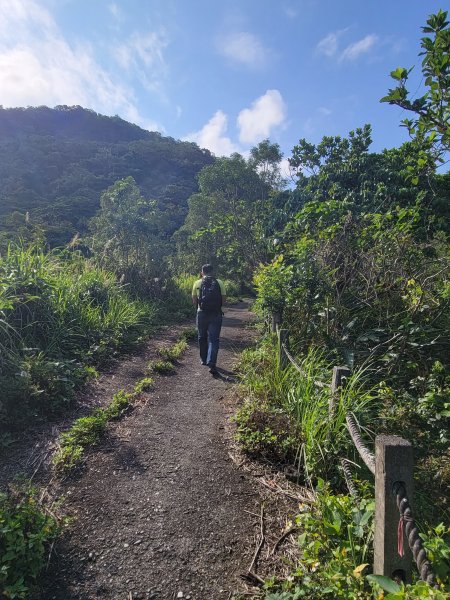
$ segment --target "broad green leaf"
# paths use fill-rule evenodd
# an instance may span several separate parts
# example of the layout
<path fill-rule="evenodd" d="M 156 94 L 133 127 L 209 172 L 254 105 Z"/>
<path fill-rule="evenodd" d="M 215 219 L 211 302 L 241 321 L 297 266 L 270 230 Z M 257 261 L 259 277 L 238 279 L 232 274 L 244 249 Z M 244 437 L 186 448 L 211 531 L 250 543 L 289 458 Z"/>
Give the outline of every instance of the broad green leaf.
<path fill-rule="evenodd" d="M 392 593 L 401 592 L 401 586 L 387 576 L 377 575 L 371 574 L 366 577 L 368 581 L 375 583 L 381 587 L 385 591 Z"/>

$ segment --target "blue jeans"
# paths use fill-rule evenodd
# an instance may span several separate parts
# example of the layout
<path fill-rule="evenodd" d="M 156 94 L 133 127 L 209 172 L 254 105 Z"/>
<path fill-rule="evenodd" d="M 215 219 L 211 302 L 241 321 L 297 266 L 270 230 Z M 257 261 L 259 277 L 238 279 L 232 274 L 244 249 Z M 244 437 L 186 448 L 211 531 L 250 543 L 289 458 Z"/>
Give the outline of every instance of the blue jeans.
<path fill-rule="evenodd" d="M 200 355 L 202 362 L 207 364 L 210 366 L 215 366 L 216 364 L 219 347 L 219 339 L 222 323 L 222 317 L 221 313 L 209 313 L 198 310 L 197 315 L 196 322 L 198 330 L 198 336 Z"/>

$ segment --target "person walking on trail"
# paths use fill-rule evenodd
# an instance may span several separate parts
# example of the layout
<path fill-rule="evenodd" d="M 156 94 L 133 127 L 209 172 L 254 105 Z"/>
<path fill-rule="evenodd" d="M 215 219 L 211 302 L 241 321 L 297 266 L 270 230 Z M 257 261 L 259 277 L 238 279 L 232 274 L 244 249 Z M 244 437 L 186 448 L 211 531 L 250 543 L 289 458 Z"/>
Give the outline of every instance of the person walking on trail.
<path fill-rule="evenodd" d="M 192 293 L 192 301 L 197 310 L 196 321 L 198 332 L 198 336 L 201 364 L 209 366 L 211 374 L 217 374 L 216 364 L 219 347 L 219 340 L 222 323 L 222 307 L 225 301 L 226 292 L 225 287 L 222 281 L 214 277 L 214 271 L 213 266 L 209 264 L 202 265 L 201 278 L 194 283 Z"/>

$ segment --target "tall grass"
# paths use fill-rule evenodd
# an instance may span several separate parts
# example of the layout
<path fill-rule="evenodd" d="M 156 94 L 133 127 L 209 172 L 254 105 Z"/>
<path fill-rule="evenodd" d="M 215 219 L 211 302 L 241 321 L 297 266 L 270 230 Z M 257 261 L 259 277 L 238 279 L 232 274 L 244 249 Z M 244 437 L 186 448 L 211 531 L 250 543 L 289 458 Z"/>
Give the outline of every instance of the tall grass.
<path fill-rule="evenodd" d="M 116 282 L 113 275 L 95 267 L 79 255 L 62 252 L 45 253 L 41 248 L 10 246 L 5 255 L 0 256 L 0 386 L 3 392 L 0 401 L 0 427 L 18 425 L 28 420 L 55 412 L 69 403 L 77 385 L 86 378 L 87 366 L 101 363 L 117 350 L 130 344 L 156 318 L 157 308 L 150 304 L 132 300 Z"/>
<path fill-rule="evenodd" d="M 301 443 L 298 450 L 298 463 L 300 468 L 306 475 L 308 479 L 320 473 L 321 477 L 333 478 L 339 459 L 353 452 L 346 425 L 346 415 L 349 411 L 358 416 L 364 415 L 364 421 L 370 421 L 373 414 L 374 402 L 373 393 L 368 389 L 364 370 L 356 370 L 348 380 L 346 387 L 334 396 L 332 413 L 330 413 L 330 389 L 317 386 L 315 382 L 324 373 L 328 373 L 327 384 L 331 381 L 332 366 L 325 358 L 322 352 L 312 348 L 298 363 L 305 375 L 298 374 L 293 377 L 288 393 L 282 399 L 283 408 L 295 421 L 301 433 Z M 292 376 L 293 367 L 287 367 L 286 372 Z"/>
<path fill-rule="evenodd" d="M 272 429 L 276 435 L 281 414 L 285 415 L 288 424 L 285 428 L 291 445 L 290 456 L 295 455 L 295 463 L 304 480 L 320 477 L 331 479 L 338 477 L 337 468 L 341 456 L 354 456 L 353 447 L 346 428 L 345 415 L 350 411 L 365 422 L 371 421 L 375 402 L 374 394 L 367 386 L 367 378 L 364 370 L 355 371 L 349 379 L 346 388 L 336 395 L 332 419 L 329 411 L 330 389 L 315 385 L 315 381 L 331 383 L 332 363 L 320 350 L 312 349 L 305 355 L 297 359 L 301 373 L 290 364 L 284 369 L 279 368 L 276 348 L 272 340 L 267 339 L 256 348 L 243 352 L 240 365 L 247 405 L 238 415 L 238 421 L 244 419 L 239 425 L 240 437 L 242 432 L 254 438 L 260 423 L 264 425 L 266 438 L 268 429 Z M 268 418 L 260 417 L 263 410 Z"/>

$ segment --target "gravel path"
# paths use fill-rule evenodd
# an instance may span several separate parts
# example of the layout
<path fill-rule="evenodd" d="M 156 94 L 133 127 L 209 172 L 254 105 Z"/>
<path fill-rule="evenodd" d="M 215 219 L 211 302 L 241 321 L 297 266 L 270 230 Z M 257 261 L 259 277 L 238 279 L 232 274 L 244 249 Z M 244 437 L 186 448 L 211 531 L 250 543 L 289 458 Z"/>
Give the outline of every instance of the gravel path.
<path fill-rule="evenodd" d="M 229 599 L 238 582 L 239 575 L 251 561 L 255 520 L 248 513 L 259 514 L 260 499 L 251 482 L 236 468 L 229 455 L 225 427 L 228 418 L 226 396 L 232 386 L 232 369 L 237 350 L 248 344 L 253 332 L 244 326 L 251 316 L 244 302 L 226 309 L 218 364 L 221 376 L 215 378 L 200 364 L 196 344 L 191 345 L 172 376 L 158 378 L 152 391 L 145 396 L 146 401 L 119 422 L 111 425 L 105 443 L 89 455 L 85 469 L 80 476 L 65 483 L 60 491 L 65 498 L 64 509 L 75 518 L 55 547 L 50 566 L 37 599 L 42 600 L 88 600 L 100 598 L 119 600 L 141 600 L 183 598 L 195 600 Z"/>

